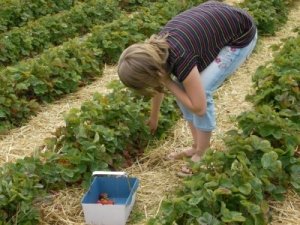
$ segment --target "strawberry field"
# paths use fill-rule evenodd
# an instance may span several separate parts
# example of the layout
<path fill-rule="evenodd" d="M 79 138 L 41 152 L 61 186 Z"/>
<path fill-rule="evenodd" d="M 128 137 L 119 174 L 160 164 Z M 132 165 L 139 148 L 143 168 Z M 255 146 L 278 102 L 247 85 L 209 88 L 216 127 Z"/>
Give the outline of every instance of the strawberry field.
<path fill-rule="evenodd" d="M 259 30 L 259 40 L 255 51 L 248 60 L 215 94 L 218 127 L 213 135 L 212 146 L 198 164 L 187 161 L 170 162 L 164 158 L 170 152 L 191 145 L 192 140 L 186 125 L 183 121 L 173 98 L 169 95 L 162 105 L 158 131 L 152 136 L 146 124 L 150 108 L 149 99 L 138 96 L 118 82 L 115 65 L 123 49 L 136 42 L 142 41 L 157 31 L 171 18 L 182 11 L 200 3 L 205 0 L 154 0 L 150 1 L 138 0 L 50 0 L 38 1 L 0 0 L 0 160 L 0 224 L 85 224 L 80 202 L 91 181 L 91 173 L 96 170 L 123 170 L 140 179 L 141 183 L 138 190 L 136 203 L 127 224 L 169 225 L 173 224 L 184 225 L 202 224 L 213 225 L 234 224 L 257 225 L 299 224 L 300 157 L 300 4 L 295 0 L 265 0 L 223 1 L 248 10 L 255 20 Z M 193 170 L 193 176 L 184 179 L 176 176 L 176 172 L 187 162 Z"/>

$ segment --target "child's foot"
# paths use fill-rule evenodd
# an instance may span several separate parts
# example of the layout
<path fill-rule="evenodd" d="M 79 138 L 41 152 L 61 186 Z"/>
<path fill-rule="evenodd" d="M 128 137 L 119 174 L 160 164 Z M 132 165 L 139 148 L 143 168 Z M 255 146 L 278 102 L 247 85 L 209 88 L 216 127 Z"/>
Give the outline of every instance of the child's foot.
<path fill-rule="evenodd" d="M 177 173 L 177 176 L 182 177 L 189 177 L 193 175 L 193 174 L 192 170 L 188 167 L 186 166 L 182 166 L 181 169 L 182 170 Z"/>
<path fill-rule="evenodd" d="M 188 177 L 193 175 L 193 172 L 191 168 L 186 165 L 181 167 L 181 171 L 176 174 L 180 177 Z M 190 159 L 191 159 L 191 161 L 195 162 L 199 162 L 201 159 L 201 157 L 199 153 L 196 153 L 192 155 Z"/>
<path fill-rule="evenodd" d="M 195 153 L 191 158 L 190 157 L 191 161 L 195 162 L 199 162 L 201 160 L 201 156 L 197 153 Z"/>
<path fill-rule="evenodd" d="M 171 153 L 166 157 L 170 160 L 179 160 L 187 157 L 188 158 L 192 157 L 195 153 L 195 149 L 193 148 L 192 148 L 178 152 L 173 152 Z"/>

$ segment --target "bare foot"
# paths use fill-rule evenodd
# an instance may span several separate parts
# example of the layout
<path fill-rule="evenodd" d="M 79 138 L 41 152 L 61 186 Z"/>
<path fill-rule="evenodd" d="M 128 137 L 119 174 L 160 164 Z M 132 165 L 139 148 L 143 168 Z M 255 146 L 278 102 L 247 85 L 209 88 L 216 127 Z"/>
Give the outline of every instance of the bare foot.
<path fill-rule="evenodd" d="M 188 177 L 193 175 L 193 172 L 191 168 L 187 165 L 183 166 L 182 166 L 180 171 L 176 174 L 180 177 Z M 201 154 L 200 156 L 199 152 L 194 153 L 191 157 L 191 161 L 195 162 L 199 162 L 201 159 Z"/>
<path fill-rule="evenodd" d="M 181 169 L 181 171 L 177 172 L 177 176 L 182 177 L 188 177 L 193 175 L 193 173 L 191 169 L 187 166 L 182 166 Z"/>
<path fill-rule="evenodd" d="M 201 156 L 197 153 L 196 153 L 191 157 L 191 161 L 195 162 L 199 162 L 201 160 Z"/>
<path fill-rule="evenodd" d="M 196 151 L 194 147 L 190 148 L 189 149 L 178 152 L 173 152 L 171 153 L 166 157 L 170 160 L 177 160 L 182 159 L 188 157 L 188 158 L 192 157 L 195 153 Z"/>

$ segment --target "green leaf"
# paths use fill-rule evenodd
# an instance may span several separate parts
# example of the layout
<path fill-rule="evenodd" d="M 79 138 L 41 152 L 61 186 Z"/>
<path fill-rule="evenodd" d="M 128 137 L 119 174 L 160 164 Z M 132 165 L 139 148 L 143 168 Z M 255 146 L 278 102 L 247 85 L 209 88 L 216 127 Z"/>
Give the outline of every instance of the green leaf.
<path fill-rule="evenodd" d="M 251 184 L 247 183 L 242 185 L 237 189 L 241 192 L 241 193 L 245 195 L 249 195 L 251 193 L 252 189 L 252 188 Z"/>
<path fill-rule="evenodd" d="M 291 173 L 291 183 L 292 185 L 296 190 L 300 190 L 300 165 L 296 164 L 292 166 L 291 167 L 290 169 Z"/>
<path fill-rule="evenodd" d="M 227 188 L 221 187 L 217 188 L 215 191 L 214 189 L 214 194 L 217 195 L 231 195 L 232 193 L 232 191 Z"/>
<path fill-rule="evenodd" d="M 80 124 L 79 126 L 79 130 L 77 136 L 79 138 L 87 138 L 87 135 L 86 130 L 83 124 Z"/>
<path fill-rule="evenodd" d="M 174 204 L 172 202 L 168 201 L 164 201 L 162 204 L 162 208 L 164 213 L 167 215 L 171 215 L 174 211 Z"/>
<path fill-rule="evenodd" d="M 190 205 L 195 206 L 203 200 L 203 196 L 199 197 L 194 197 L 190 198 L 188 202 L 189 204 Z"/>
<path fill-rule="evenodd" d="M 268 152 L 272 149 L 271 145 L 269 141 L 260 139 L 256 137 L 257 138 L 253 138 L 256 136 L 252 136 L 254 141 L 253 140 L 253 145 L 255 149 L 260 150 L 264 152 Z"/>
<path fill-rule="evenodd" d="M 63 172 L 63 174 L 70 178 L 73 178 L 74 174 L 73 170 L 67 169 L 66 168 Z"/>
<path fill-rule="evenodd" d="M 231 170 L 234 171 L 239 172 L 243 170 L 243 166 L 238 160 L 234 160 L 231 165 Z"/>
<path fill-rule="evenodd" d="M 266 153 L 262 156 L 261 162 L 264 169 L 269 169 L 273 167 L 276 162 L 276 161 L 278 157 L 277 153 L 273 151 Z"/>
<path fill-rule="evenodd" d="M 211 181 L 204 184 L 205 189 L 206 188 L 210 188 L 217 187 L 219 185 L 218 182 L 214 181 Z"/>
<path fill-rule="evenodd" d="M 236 222 L 243 222 L 247 219 L 242 215 L 242 213 L 235 211 L 230 211 L 230 210 L 226 208 L 226 204 L 223 202 L 222 201 L 221 208 L 221 212 L 222 218 L 221 218 L 223 222 L 227 223 Z"/>
<path fill-rule="evenodd" d="M 247 210 L 251 215 L 254 215 L 259 214 L 263 211 L 260 208 L 260 206 L 246 200 L 242 200 L 241 203 Z"/>
<path fill-rule="evenodd" d="M 207 212 L 203 213 L 202 217 L 198 218 L 197 221 L 200 225 L 221 225 L 221 222 L 215 217 Z"/>
<path fill-rule="evenodd" d="M 6 113 L 2 110 L 0 110 L 0 118 L 6 118 L 7 117 Z"/>
<path fill-rule="evenodd" d="M 195 207 L 190 207 L 189 209 L 188 207 L 187 214 L 188 214 L 192 216 L 197 218 L 201 216 L 202 212 L 199 208 Z"/>

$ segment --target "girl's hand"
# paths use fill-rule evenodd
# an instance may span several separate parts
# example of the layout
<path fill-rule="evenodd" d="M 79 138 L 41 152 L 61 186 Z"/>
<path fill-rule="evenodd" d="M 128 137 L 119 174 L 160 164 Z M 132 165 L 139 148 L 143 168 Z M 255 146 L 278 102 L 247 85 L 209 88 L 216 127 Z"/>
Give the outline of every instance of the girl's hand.
<path fill-rule="evenodd" d="M 149 126 L 151 134 L 154 134 L 157 129 L 158 125 L 159 118 L 160 106 L 163 100 L 164 96 L 164 94 L 162 93 L 157 93 L 152 99 L 151 103 L 151 107 L 150 118 L 147 122 L 148 127 Z"/>
<path fill-rule="evenodd" d="M 199 116 L 203 116 L 206 112 L 206 98 L 205 89 L 200 78 L 200 74 L 196 65 L 194 67 L 182 83 L 183 83 L 184 89 L 180 88 L 180 86 L 173 81 L 170 77 L 162 76 L 161 76 L 160 80 L 164 85 L 177 99 L 179 101 L 195 114 Z"/>
<path fill-rule="evenodd" d="M 156 132 L 158 125 L 158 118 L 154 118 L 150 117 L 151 118 L 147 121 L 147 125 L 149 126 L 151 134 L 154 134 Z"/>

